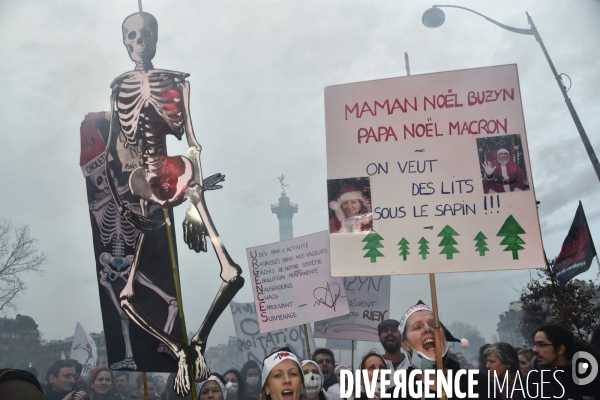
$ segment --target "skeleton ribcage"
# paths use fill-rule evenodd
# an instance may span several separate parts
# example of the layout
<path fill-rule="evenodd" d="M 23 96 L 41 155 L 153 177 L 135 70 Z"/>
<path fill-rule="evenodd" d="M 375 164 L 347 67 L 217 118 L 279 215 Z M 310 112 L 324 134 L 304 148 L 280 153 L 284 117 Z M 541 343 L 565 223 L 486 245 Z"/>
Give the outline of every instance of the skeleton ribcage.
<path fill-rule="evenodd" d="M 139 232 L 134 227 L 124 220 L 118 211 L 114 202 L 110 201 L 107 205 L 102 215 L 102 219 L 99 223 L 100 235 L 102 241 L 104 245 L 108 245 L 111 241 L 118 240 L 123 240 L 128 246 L 133 247 L 137 239 Z M 125 202 L 128 207 L 132 208 L 136 208 L 136 206 Z"/>
<path fill-rule="evenodd" d="M 140 116 L 148 107 L 152 107 L 162 120 L 170 129 L 170 133 L 181 139 L 183 132 L 183 120 L 180 103 L 181 97 L 179 88 L 182 81 L 182 76 L 187 74 L 158 70 L 151 70 L 146 72 L 136 71 L 125 74 L 117 83 L 117 109 L 122 132 L 126 139 L 126 145 L 136 145 L 140 139 L 140 132 L 152 131 L 154 126 L 144 126 L 148 121 L 140 121 Z"/>

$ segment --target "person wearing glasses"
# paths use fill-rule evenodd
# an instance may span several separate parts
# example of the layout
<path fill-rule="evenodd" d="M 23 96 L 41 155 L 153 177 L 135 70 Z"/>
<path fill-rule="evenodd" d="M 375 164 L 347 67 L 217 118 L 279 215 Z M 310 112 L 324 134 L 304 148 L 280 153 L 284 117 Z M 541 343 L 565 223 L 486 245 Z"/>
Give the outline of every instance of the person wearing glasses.
<path fill-rule="evenodd" d="M 541 389 L 544 395 L 556 399 L 591 400 L 600 400 L 600 394 L 597 390 L 597 382 L 579 386 L 574 380 L 572 363 L 577 361 L 572 358 L 577 348 L 572 332 L 558 325 L 550 324 L 541 326 L 534 331 L 534 342 L 533 351 L 536 356 L 540 367 L 531 371 L 527 380 L 530 398 L 541 396 Z M 534 395 L 537 391 L 538 396 Z"/>

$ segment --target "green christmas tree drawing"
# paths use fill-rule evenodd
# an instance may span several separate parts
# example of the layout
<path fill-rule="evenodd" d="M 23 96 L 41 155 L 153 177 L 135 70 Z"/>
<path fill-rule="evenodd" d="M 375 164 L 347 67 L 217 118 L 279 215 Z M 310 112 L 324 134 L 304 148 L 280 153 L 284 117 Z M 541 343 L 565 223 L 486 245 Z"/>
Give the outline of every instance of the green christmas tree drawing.
<path fill-rule="evenodd" d="M 485 252 L 490 250 L 486 247 L 487 245 L 486 241 L 484 241 L 488 238 L 480 231 L 476 236 L 474 239 L 476 242 L 475 246 L 476 248 L 476 252 L 479 252 L 480 256 L 485 256 Z"/>
<path fill-rule="evenodd" d="M 400 252 L 399 255 L 403 257 L 403 261 L 406 261 L 407 257 L 410 253 L 409 252 L 409 246 L 407 245 L 411 244 L 403 237 L 398 244 Z"/>
<path fill-rule="evenodd" d="M 442 239 L 438 246 L 443 247 L 443 248 L 440 254 L 445 254 L 447 260 L 453 259 L 453 254 L 461 252 L 453 246 L 459 243 L 452 236 L 460 236 L 450 225 L 446 225 L 442 230 L 437 236 L 442 238 Z"/>
<path fill-rule="evenodd" d="M 377 249 L 385 247 L 379 241 L 384 240 L 378 233 L 373 230 L 372 229 L 368 235 L 361 241 L 366 243 L 363 250 L 368 250 L 366 254 L 362 257 L 371 259 L 371 263 L 375 263 L 377 257 L 384 257 L 384 255 Z"/>
<path fill-rule="evenodd" d="M 428 245 L 429 241 L 427 241 L 423 236 L 419 241 L 419 253 L 422 257 L 423 260 L 426 260 L 426 258 L 429 253 L 429 247 Z"/>
<path fill-rule="evenodd" d="M 504 238 L 499 245 L 504 245 L 508 246 L 503 251 L 512 251 L 513 260 L 519 260 L 518 251 L 524 249 L 524 247 L 520 245 L 525 244 L 525 241 L 518 236 L 526 233 L 524 230 L 512 215 L 509 215 L 497 234 L 497 236 L 504 236 Z"/>

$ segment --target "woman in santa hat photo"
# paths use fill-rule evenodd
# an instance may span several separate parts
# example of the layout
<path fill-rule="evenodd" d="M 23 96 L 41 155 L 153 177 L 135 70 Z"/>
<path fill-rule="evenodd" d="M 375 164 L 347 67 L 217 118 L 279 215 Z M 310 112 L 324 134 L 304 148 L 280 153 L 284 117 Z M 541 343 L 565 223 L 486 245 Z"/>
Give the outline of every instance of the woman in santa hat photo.
<path fill-rule="evenodd" d="M 330 233 L 356 233 L 368 231 L 373 227 L 372 213 L 369 199 L 359 190 L 354 185 L 347 183 L 343 183 L 333 199 L 328 205 L 335 215 L 330 218 Z"/>

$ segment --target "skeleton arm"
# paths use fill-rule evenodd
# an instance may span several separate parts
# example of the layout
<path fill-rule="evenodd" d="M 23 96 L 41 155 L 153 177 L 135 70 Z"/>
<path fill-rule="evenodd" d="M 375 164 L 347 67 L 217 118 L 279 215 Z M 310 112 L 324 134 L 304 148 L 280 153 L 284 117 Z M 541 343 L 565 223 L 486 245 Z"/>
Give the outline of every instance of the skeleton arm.
<path fill-rule="evenodd" d="M 205 190 L 217 189 L 223 186 L 216 184 L 225 179 L 221 174 L 210 176 L 207 180 L 208 186 L 203 181 L 200 160 L 201 147 L 194 135 L 189 109 L 190 87 L 189 82 L 183 81 L 180 87 L 183 99 L 182 110 L 185 127 L 186 137 L 188 144 L 188 155 L 193 165 L 193 179 L 190 185 L 199 188 L 202 195 Z M 184 241 L 188 247 L 198 253 L 207 251 L 207 242 L 206 237 L 208 233 L 207 229 L 195 205 L 190 202 L 190 206 L 187 211 L 183 224 Z"/>
<path fill-rule="evenodd" d="M 195 136 L 192 125 L 189 105 L 190 101 L 190 84 L 187 80 L 181 83 L 181 87 L 183 100 L 183 105 L 182 109 L 185 127 L 186 137 L 188 144 L 188 155 L 194 167 L 194 176 L 191 185 L 197 184 L 202 186 L 203 178 L 200 160 L 200 154 L 202 149 Z"/>

